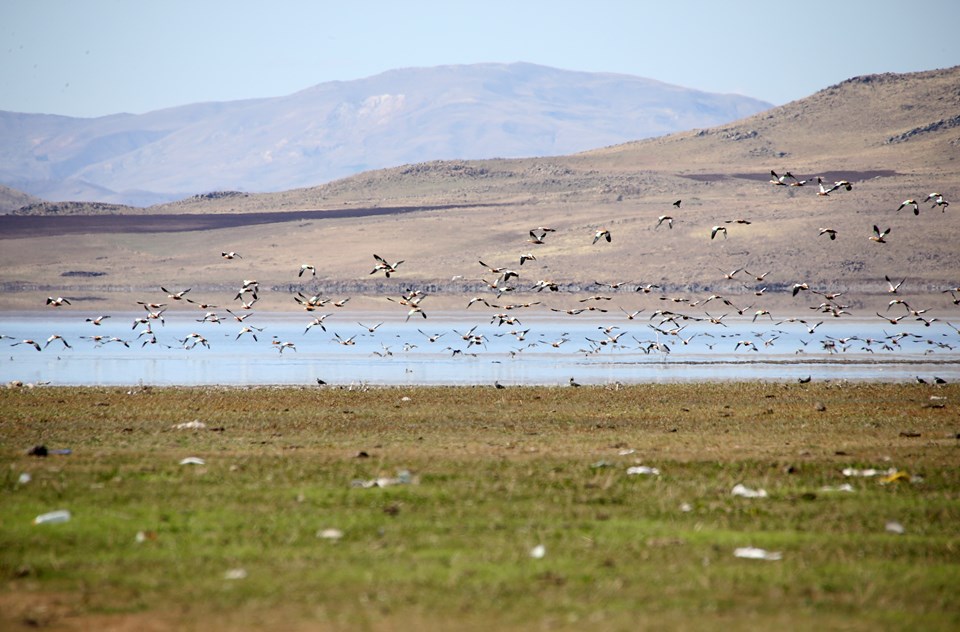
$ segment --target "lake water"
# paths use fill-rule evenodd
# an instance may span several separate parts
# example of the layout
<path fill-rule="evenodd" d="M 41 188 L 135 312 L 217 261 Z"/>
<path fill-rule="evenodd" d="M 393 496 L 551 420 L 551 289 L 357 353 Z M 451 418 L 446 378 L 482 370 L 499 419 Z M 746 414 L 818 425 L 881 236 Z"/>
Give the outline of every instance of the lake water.
<path fill-rule="evenodd" d="M 829 319 L 811 335 L 804 324 L 725 319 L 726 327 L 692 321 L 677 336 L 655 331 L 645 318 L 574 316 L 516 313 L 522 324 L 498 326 L 481 313 L 416 318 L 406 322 L 394 312 L 358 314 L 333 310 L 323 325 L 305 330 L 313 314 L 255 314 L 242 324 L 230 318 L 219 324 L 195 322 L 203 315 L 187 311 L 165 314 L 165 325 L 152 323 L 157 344 L 142 345 L 148 336 L 136 337 L 145 327 L 131 324 L 144 313 L 116 314 L 95 327 L 76 312 L 0 314 L 0 381 L 69 385 L 316 385 L 318 378 L 332 385 L 493 385 L 566 385 L 571 378 L 583 384 L 751 380 L 792 381 L 810 375 L 813 379 L 905 381 L 936 376 L 952 381 L 960 379 L 960 335 L 946 323 L 900 323 L 894 327 L 884 320 Z M 33 339 L 43 347 L 51 334 L 63 335 L 72 349 L 55 339 L 40 352 L 19 340 Z M 181 343 L 192 331 L 203 335 L 210 347 Z M 248 332 L 236 338 L 245 324 L 262 328 L 255 341 Z M 86 337 L 116 337 L 127 342 L 97 342 Z M 461 335 L 471 333 L 484 337 L 470 345 Z M 600 328 L 613 325 L 610 336 L 620 336 L 614 344 Z M 355 342 L 350 346 L 337 343 L 335 334 Z M 529 330 L 522 341 L 507 332 Z M 296 348 L 281 348 L 272 342 L 292 342 Z M 657 342 L 665 344 L 669 351 L 650 349 Z M 660 328 L 666 331 L 676 326 L 668 322 Z M 383 323 L 371 333 L 366 327 Z"/>

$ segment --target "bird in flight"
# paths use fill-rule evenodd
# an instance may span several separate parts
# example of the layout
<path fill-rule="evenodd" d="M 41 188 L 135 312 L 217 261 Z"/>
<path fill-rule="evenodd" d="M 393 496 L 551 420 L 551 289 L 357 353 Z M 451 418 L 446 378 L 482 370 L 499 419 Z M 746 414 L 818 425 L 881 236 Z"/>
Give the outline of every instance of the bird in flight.
<path fill-rule="evenodd" d="M 885 230 L 881 232 L 877 225 L 874 225 L 873 228 L 874 235 L 870 235 L 869 239 L 878 243 L 887 243 L 885 239 L 886 235 L 890 233 L 891 229 L 889 227 Z"/>
<path fill-rule="evenodd" d="M 913 199 L 908 199 L 903 201 L 897 209 L 897 213 L 901 210 L 906 207 L 912 206 L 914 215 L 919 215 L 919 207 L 917 202 Z"/>
<path fill-rule="evenodd" d="M 373 274 L 379 271 L 384 271 L 386 277 L 389 278 L 391 273 L 395 272 L 397 267 L 405 262 L 403 259 L 392 264 L 377 254 L 372 255 L 377 262 L 370 274 Z"/>
<path fill-rule="evenodd" d="M 895 294 L 897 293 L 899 289 L 906 280 L 905 278 L 896 284 L 892 281 L 888 275 L 884 275 L 888 285 L 888 293 Z"/>
<path fill-rule="evenodd" d="M 593 242 L 591 243 L 595 244 L 601 239 L 606 239 L 607 243 L 611 242 L 611 234 L 609 230 L 605 229 L 600 229 L 595 232 Z"/>
<path fill-rule="evenodd" d="M 161 286 L 161 290 L 167 294 L 169 299 L 174 300 L 183 300 L 186 293 L 190 291 L 190 288 L 176 293 L 172 292 Z"/>
<path fill-rule="evenodd" d="M 538 245 L 545 243 L 544 239 L 547 233 L 542 231 L 539 235 L 532 229 L 529 233 L 530 237 L 526 240 L 530 243 Z"/>

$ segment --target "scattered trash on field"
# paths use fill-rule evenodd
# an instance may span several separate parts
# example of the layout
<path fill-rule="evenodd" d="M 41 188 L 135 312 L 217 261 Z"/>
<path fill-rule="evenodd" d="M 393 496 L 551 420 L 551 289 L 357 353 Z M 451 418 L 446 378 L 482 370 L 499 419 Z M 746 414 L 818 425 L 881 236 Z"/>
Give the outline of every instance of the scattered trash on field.
<path fill-rule="evenodd" d="M 41 514 L 35 517 L 32 523 L 36 525 L 45 524 L 67 523 L 71 518 L 71 512 L 67 510 L 57 510 L 52 512 Z"/>
<path fill-rule="evenodd" d="M 837 486 L 824 486 L 820 488 L 820 492 L 847 492 L 851 493 L 856 491 L 850 483 L 845 483 Z"/>
<path fill-rule="evenodd" d="M 352 481 L 351 486 L 361 488 L 386 487 L 395 485 L 414 484 L 417 482 L 408 470 L 399 470 L 395 478 L 385 477 L 381 477 L 367 480 L 357 479 Z"/>
<path fill-rule="evenodd" d="M 17 485 L 21 486 L 27 484 L 32 481 L 32 476 L 28 473 L 25 472 L 20 474 L 17 481 Z"/>
<path fill-rule="evenodd" d="M 910 473 L 900 470 L 883 477 L 877 481 L 881 484 L 889 484 L 898 482 L 915 483 L 919 483 L 923 481 L 922 477 L 908 474 Z"/>
<path fill-rule="evenodd" d="M 634 466 L 630 467 L 626 470 L 627 475 L 644 475 L 659 476 L 660 472 L 658 468 L 647 466 L 642 465 L 638 466 Z"/>
<path fill-rule="evenodd" d="M 544 545 L 540 544 L 532 548 L 529 554 L 531 558 L 536 559 L 542 559 L 546 553 L 546 549 Z"/>
<path fill-rule="evenodd" d="M 177 430 L 200 430 L 208 428 L 205 423 L 201 421 L 197 420 L 192 420 L 194 421 L 179 423 L 174 425 L 173 428 Z"/>
<path fill-rule="evenodd" d="M 690 513 L 693 509 L 692 505 L 689 503 L 684 502 L 680 506 L 680 511 L 686 513 Z"/>
<path fill-rule="evenodd" d="M 883 470 L 871 468 L 865 469 L 846 468 L 842 470 L 842 475 L 849 477 L 864 477 L 891 476 L 897 472 L 897 468 L 890 468 L 886 470 Z"/>
<path fill-rule="evenodd" d="M 205 465 L 205 460 L 199 457 L 186 457 L 179 462 L 180 465 Z"/>
<path fill-rule="evenodd" d="M 316 537 L 320 539 L 334 540 L 335 541 L 341 539 L 344 535 L 342 531 L 338 529 L 334 528 L 326 528 L 328 529 L 317 530 Z"/>
<path fill-rule="evenodd" d="M 766 498 L 768 495 L 765 489 L 757 489 L 755 490 L 747 487 L 742 484 L 737 484 L 731 491 L 732 495 L 747 498 Z"/>
<path fill-rule="evenodd" d="M 147 530 L 148 531 L 141 530 L 136 533 L 135 538 L 135 542 L 139 544 L 149 541 L 153 541 L 157 540 L 157 536 L 156 532 Z"/>
<path fill-rule="evenodd" d="M 238 580 L 245 579 L 248 575 L 247 571 L 242 568 L 228 569 L 224 574 L 224 579 L 229 580 Z"/>
<path fill-rule="evenodd" d="M 49 449 L 44 445 L 36 445 L 26 452 L 28 456 L 45 457 L 49 455 L 62 455 L 66 456 L 72 454 L 72 450 L 68 448 L 62 449 Z"/>
<path fill-rule="evenodd" d="M 885 526 L 885 530 L 890 533 L 898 535 L 902 535 L 905 533 L 905 529 L 903 525 L 896 521 L 888 521 Z"/>
<path fill-rule="evenodd" d="M 782 552 L 772 552 L 760 548 L 750 547 L 743 547 L 735 549 L 734 554 L 735 557 L 746 559 L 753 559 L 769 561 L 778 561 L 782 559 Z"/>

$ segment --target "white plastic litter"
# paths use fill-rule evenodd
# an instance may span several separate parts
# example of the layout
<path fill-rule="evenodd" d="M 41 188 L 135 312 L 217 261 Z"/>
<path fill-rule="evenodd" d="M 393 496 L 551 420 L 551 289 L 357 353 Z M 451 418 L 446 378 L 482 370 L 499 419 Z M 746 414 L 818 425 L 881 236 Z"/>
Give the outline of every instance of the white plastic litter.
<path fill-rule="evenodd" d="M 903 535 L 905 532 L 905 527 L 900 523 L 896 521 L 888 521 L 885 526 L 885 530 L 890 533 L 898 535 Z"/>
<path fill-rule="evenodd" d="M 845 483 L 837 486 L 824 486 L 820 488 L 820 491 L 825 492 L 846 492 L 851 493 L 856 491 L 850 483 Z"/>
<path fill-rule="evenodd" d="M 186 457 L 180 461 L 179 465 L 205 465 L 205 460 L 201 458 L 197 457 Z"/>
<path fill-rule="evenodd" d="M 19 475 L 17 483 L 19 485 L 25 485 L 32 481 L 32 476 L 28 473 L 24 472 Z"/>
<path fill-rule="evenodd" d="M 206 429 L 207 425 L 203 422 L 198 420 L 192 420 L 194 421 L 180 423 L 173 426 L 174 429 L 179 430 L 197 430 Z"/>
<path fill-rule="evenodd" d="M 742 484 L 737 484 L 731 491 L 732 495 L 747 498 L 766 498 L 768 495 L 765 489 L 754 489 L 748 488 Z"/>
<path fill-rule="evenodd" d="M 890 468 L 885 470 L 870 468 L 866 469 L 846 468 L 842 470 L 843 475 L 849 477 L 864 477 L 887 476 L 891 476 L 897 472 L 897 468 Z"/>
<path fill-rule="evenodd" d="M 229 580 L 238 580 L 245 579 L 248 575 L 247 571 L 242 568 L 228 569 L 224 574 L 224 579 Z"/>
<path fill-rule="evenodd" d="M 334 528 L 329 528 L 320 530 L 316 534 L 317 538 L 322 539 L 334 540 L 338 540 L 342 538 L 344 534 L 341 530 Z"/>
<path fill-rule="evenodd" d="M 625 471 L 629 475 L 646 475 L 659 476 L 660 472 L 658 468 L 648 466 L 644 466 L 634 466 L 630 467 Z"/>
<path fill-rule="evenodd" d="M 759 548 L 751 547 L 743 547 L 735 549 L 734 554 L 735 557 L 747 559 L 753 559 L 769 561 L 778 561 L 782 559 L 782 552 L 774 552 Z"/>
<path fill-rule="evenodd" d="M 66 510 L 58 510 L 52 512 L 41 514 L 35 517 L 33 521 L 34 525 L 47 524 L 64 523 L 69 521 L 72 517 L 70 511 Z"/>
<path fill-rule="evenodd" d="M 408 470 L 400 470 L 394 478 L 382 477 L 366 480 L 358 479 L 352 481 L 351 486 L 362 488 L 385 487 L 396 485 L 411 484 L 415 483 L 413 476 Z"/>
<path fill-rule="evenodd" d="M 529 554 L 531 558 L 536 559 L 542 559 L 546 553 L 546 549 L 544 545 L 540 544 L 532 548 Z"/>

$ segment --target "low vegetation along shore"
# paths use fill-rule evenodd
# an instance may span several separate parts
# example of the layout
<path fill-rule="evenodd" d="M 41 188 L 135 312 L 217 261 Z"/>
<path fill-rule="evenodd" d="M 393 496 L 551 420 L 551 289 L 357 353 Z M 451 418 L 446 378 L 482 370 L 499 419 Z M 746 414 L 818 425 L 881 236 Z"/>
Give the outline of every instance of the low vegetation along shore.
<path fill-rule="evenodd" d="M 296 388 L 177 389 L 25 388 L 0 391 L 0 449 L 7 465 L 0 480 L 0 628 L 140 630 L 333 629 L 687 629 L 723 626 L 732 629 L 958 629 L 960 613 L 954 590 L 960 580 L 959 386 L 823 383 L 816 382 L 595 387 L 306 389 Z M 59 510 L 69 511 L 66 521 L 36 524 L 36 517 Z"/>

